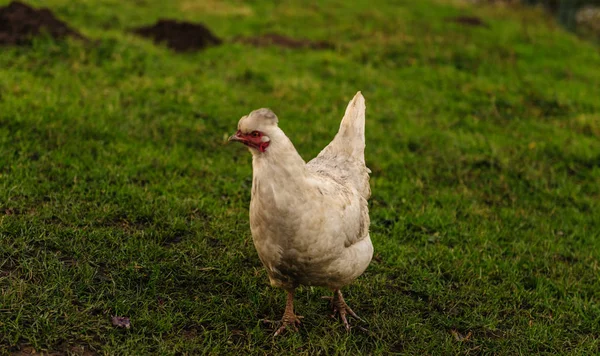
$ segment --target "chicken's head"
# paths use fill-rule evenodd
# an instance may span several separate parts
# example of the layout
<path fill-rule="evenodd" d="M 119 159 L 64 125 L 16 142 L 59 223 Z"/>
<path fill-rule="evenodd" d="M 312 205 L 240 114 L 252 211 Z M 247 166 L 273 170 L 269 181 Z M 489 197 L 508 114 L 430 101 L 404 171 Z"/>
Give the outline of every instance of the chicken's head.
<path fill-rule="evenodd" d="M 234 141 L 241 142 L 252 150 L 262 153 L 266 152 L 267 148 L 271 141 L 270 134 L 277 130 L 278 117 L 269 109 L 263 108 L 251 112 L 249 115 L 244 116 L 239 120 L 237 132 L 229 138 L 229 141 Z"/>

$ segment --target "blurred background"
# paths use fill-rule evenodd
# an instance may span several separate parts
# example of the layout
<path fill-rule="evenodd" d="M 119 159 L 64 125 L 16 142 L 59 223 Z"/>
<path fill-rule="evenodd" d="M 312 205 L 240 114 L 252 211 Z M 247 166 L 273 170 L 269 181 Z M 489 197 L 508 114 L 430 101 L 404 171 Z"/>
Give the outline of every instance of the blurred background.
<path fill-rule="evenodd" d="M 532 6 L 542 6 L 558 19 L 560 23 L 569 29 L 583 35 L 598 39 L 600 36 L 600 1 L 596 0 L 470 0 L 472 4 L 495 3 L 500 3 L 513 4 L 520 3 Z"/>
<path fill-rule="evenodd" d="M 600 67 L 598 1 L 348 0 L 299 1 L 183 0 L 52 0 L 0 1 L 0 354 L 307 354 L 600 354 Z M 297 292 L 297 312 L 305 316 L 300 332 L 273 340 L 271 328 L 258 320 L 280 318 L 285 294 L 271 287 L 253 245 L 248 224 L 252 171 L 250 154 L 240 145 L 227 145 L 240 117 L 257 108 L 269 107 L 279 116 L 279 124 L 307 162 L 333 139 L 349 99 L 360 89 L 367 100 L 366 161 L 371 170 L 370 231 L 376 253 L 366 273 L 344 291 L 346 300 L 366 322 L 346 333 L 339 322 L 330 318 L 323 290 L 305 287 Z"/>

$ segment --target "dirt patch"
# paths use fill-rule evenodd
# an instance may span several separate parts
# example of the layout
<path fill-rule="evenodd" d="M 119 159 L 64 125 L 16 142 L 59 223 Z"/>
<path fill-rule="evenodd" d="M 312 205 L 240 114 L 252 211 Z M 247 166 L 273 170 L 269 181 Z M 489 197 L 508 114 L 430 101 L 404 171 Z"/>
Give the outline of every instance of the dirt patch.
<path fill-rule="evenodd" d="M 204 25 L 178 21 L 161 19 L 155 24 L 151 26 L 137 28 L 133 30 L 134 33 L 152 39 L 157 43 L 164 43 L 170 48 L 178 52 L 184 52 L 200 50 L 206 47 L 221 44 L 222 40 L 217 37 L 207 28 Z"/>
<path fill-rule="evenodd" d="M 574 264 L 579 262 L 579 259 L 576 257 L 572 255 L 564 254 L 554 254 L 553 257 L 554 260 L 560 262 L 562 262 L 566 264 Z"/>
<path fill-rule="evenodd" d="M 176 231 L 171 235 L 166 238 L 165 239 L 162 243 L 162 246 L 168 247 L 182 242 L 185 235 L 185 232 L 181 231 Z"/>
<path fill-rule="evenodd" d="M 44 33 L 54 38 L 59 39 L 69 36 L 80 39 L 86 38 L 55 17 L 50 10 L 45 8 L 35 9 L 23 3 L 16 1 L 12 1 L 9 5 L 0 8 L 0 45 L 22 45 L 29 44 L 34 36 Z"/>
<path fill-rule="evenodd" d="M 12 348 L 8 350 L 12 356 L 23 356 L 36 355 L 55 356 L 59 356 L 67 354 L 71 354 L 85 356 L 92 356 L 96 354 L 90 350 L 88 346 L 68 346 L 60 347 L 63 351 L 49 351 L 37 350 L 31 346 L 23 345 L 25 346 L 17 346 Z"/>
<path fill-rule="evenodd" d="M 251 37 L 239 37 L 234 40 L 236 42 L 253 45 L 258 47 L 273 46 L 296 49 L 300 48 L 319 49 L 329 49 L 335 47 L 331 43 L 324 41 L 313 41 L 305 39 L 296 39 L 277 34 L 266 34 L 261 36 Z"/>
<path fill-rule="evenodd" d="M 457 17 L 452 17 L 447 19 L 447 21 L 457 23 L 463 25 L 475 27 L 482 27 L 489 28 L 489 25 L 479 18 L 478 17 L 470 16 L 459 16 Z"/>

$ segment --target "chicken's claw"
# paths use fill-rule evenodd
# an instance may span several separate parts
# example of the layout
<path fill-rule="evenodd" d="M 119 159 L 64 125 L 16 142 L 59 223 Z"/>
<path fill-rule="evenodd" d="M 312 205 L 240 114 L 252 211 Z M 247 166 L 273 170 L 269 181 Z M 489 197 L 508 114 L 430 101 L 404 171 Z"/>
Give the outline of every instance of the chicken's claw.
<path fill-rule="evenodd" d="M 289 315 L 284 314 L 282 320 L 277 321 L 262 319 L 263 324 L 264 323 L 274 324 L 279 326 L 276 331 L 273 335 L 274 337 L 280 335 L 284 331 L 290 327 L 295 331 L 298 332 L 298 327 L 301 323 L 302 316 L 293 314 Z"/>
<path fill-rule="evenodd" d="M 357 315 L 346 303 L 342 295 L 341 291 L 338 289 L 334 291 L 334 297 L 323 297 L 321 298 L 330 300 L 333 312 L 332 318 L 339 314 L 346 329 L 348 332 L 350 329 L 350 325 L 345 315 L 349 315 L 359 320 L 364 322 L 364 320 Z"/>
<path fill-rule="evenodd" d="M 294 331 L 298 331 L 298 327 L 300 324 L 303 317 L 294 313 L 293 302 L 293 298 L 294 294 L 293 289 L 292 291 L 288 291 L 285 311 L 281 321 L 261 320 L 264 322 L 274 324 L 281 325 L 276 331 L 273 336 L 277 336 L 279 335 L 290 326 L 292 327 Z"/>

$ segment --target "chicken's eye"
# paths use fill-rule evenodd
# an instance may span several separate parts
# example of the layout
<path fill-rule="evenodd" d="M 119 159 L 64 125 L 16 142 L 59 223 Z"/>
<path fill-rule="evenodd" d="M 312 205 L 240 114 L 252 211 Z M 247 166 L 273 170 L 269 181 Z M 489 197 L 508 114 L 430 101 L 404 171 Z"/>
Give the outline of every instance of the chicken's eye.
<path fill-rule="evenodd" d="M 253 131 L 252 133 L 251 131 L 251 136 L 256 138 L 257 137 L 261 136 L 259 135 L 261 134 L 257 131 Z"/>

